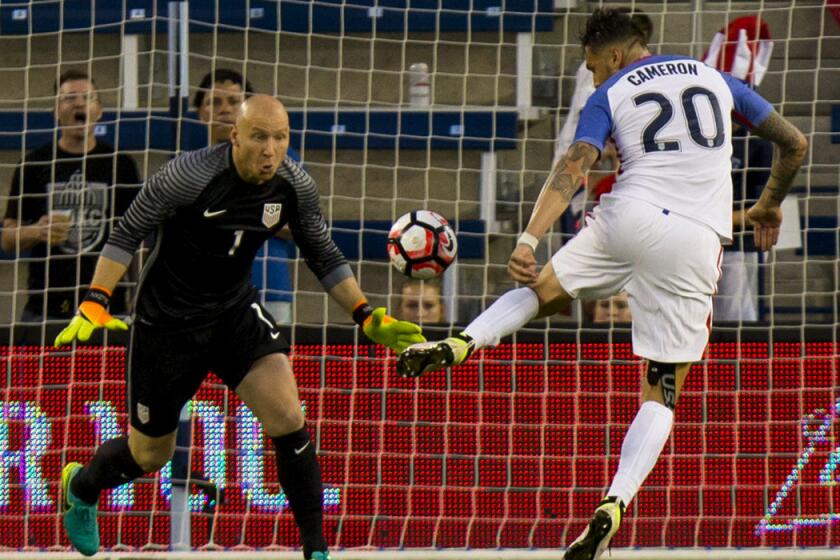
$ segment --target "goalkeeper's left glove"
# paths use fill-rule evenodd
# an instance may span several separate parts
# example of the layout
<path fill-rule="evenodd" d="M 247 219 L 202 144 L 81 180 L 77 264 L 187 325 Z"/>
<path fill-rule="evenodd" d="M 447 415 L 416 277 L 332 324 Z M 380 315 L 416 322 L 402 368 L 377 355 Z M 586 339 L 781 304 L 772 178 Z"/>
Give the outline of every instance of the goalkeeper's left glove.
<path fill-rule="evenodd" d="M 74 340 L 87 341 L 95 330 L 99 328 L 124 331 L 128 329 L 127 325 L 122 321 L 113 317 L 107 310 L 111 295 L 109 291 L 99 286 L 91 286 L 80 306 L 75 317 L 71 320 L 70 324 L 59 333 L 54 342 L 55 348 L 70 343 Z"/>
<path fill-rule="evenodd" d="M 412 344 L 425 342 L 421 327 L 413 323 L 396 319 L 386 314 L 386 309 L 381 307 L 374 310 L 367 302 L 362 302 L 353 310 L 353 318 L 362 328 L 365 335 L 373 341 L 386 346 L 398 354 Z"/>

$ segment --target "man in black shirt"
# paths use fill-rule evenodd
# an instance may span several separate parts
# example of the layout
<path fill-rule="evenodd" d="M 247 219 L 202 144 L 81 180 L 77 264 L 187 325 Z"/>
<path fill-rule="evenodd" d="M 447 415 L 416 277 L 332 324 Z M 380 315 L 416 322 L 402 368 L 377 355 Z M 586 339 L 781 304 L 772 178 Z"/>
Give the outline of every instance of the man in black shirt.
<path fill-rule="evenodd" d="M 127 154 L 115 154 L 113 147 L 97 140 L 93 128 L 103 115 L 94 80 L 82 71 L 67 71 L 59 77 L 55 114 L 60 133 L 59 139 L 27 154 L 14 173 L 2 233 L 2 249 L 17 256 L 29 250 L 28 298 L 21 317 L 23 323 L 40 323 L 45 319 L 70 319 L 87 287 L 78 284 L 92 275 L 97 257 L 109 236 L 114 219 L 125 213 L 140 183 L 135 162 Z M 126 313 L 126 295 L 121 290 L 113 296 L 112 313 Z"/>
<path fill-rule="evenodd" d="M 196 391 L 209 369 L 213 371 L 250 407 L 274 443 L 280 480 L 301 533 L 304 558 L 315 560 L 329 559 L 323 528 L 321 472 L 300 405 L 296 384 L 287 355 L 289 347 L 269 313 L 260 305 L 258 295 L 249 280 L 251 265 L 258 248 L 287 223 L 306 263 L 332 297 L 360 324 L 368 337 L 398 352 L 422 338 L 419 326 L 386 316 L 384 307 L 373 311 L 360 289 L 347 262 L 330 237 L 312 178 L 286 155 L 289 142 L 289 121 L 282 104 L 268 95 L 255 95 L 242 104 L 230 141 L 178 156 L 150 177 L 110 237 L 100 257 L 90 289 L 75 318 L 56 339 L 56 346 L 88 339 L 95 328 L 125 329 L 126 325 L 107 312 L 110 292 L 124 273 L 140 241 L 157 228 L 157 245 L 144 269 L 138 292 L 127 366 L 128 402 L 131 427 L 129 435 L 104 442 L 86 466 L 70 462 L 62 472 L 64 523 L 70 541 L 82 554 L 94 555 L 100 545 L 94 509 L 100 492 L 161 468 L 174 453 L 179 412 Z"/>

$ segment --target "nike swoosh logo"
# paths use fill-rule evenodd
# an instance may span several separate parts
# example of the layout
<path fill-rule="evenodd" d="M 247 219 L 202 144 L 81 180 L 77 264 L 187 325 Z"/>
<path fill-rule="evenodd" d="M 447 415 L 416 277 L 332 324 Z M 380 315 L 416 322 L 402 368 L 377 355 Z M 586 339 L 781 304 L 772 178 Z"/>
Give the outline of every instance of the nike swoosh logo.
<path fill-rule="evenodd" d="M 299 455 L 310 445 L 311 441 L 312 440 L 308 441 L 307 442 L 305 445 L 298 449 L 294 449 L 294 451 L 296 455 Z"/>
<path fill-rule="evenodd" d="M 273 338 L 271 339 L 277 340 L 279 337 L 281 333 L 277 332 L 278 333 L 270 333 L 270 336 Z"/>
<path fill-rule="evenodd" d="M 205 209 L 203 215 L 206 218 L 210 218 L 218 216 L 223 214 L 227 212 L 227 209 L 217 210 L 219 211 L 212 211 L 211 213 L 210 209 Z"/>

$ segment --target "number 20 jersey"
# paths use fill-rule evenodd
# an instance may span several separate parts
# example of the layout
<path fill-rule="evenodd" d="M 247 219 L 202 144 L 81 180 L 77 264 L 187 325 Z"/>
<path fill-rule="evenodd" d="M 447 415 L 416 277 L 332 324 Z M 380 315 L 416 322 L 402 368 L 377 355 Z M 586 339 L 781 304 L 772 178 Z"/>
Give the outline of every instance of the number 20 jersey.
<path fill-rule="evenodd" d="M 575 140 L 588 143 L 602 150 L 609 136 L 614 139 L 621 162 L 618 180 L 610 196 L 639 199 L 705 224 L 713 229 L 725 243 L 732 240 L 732 183 L 731 179 L 732 115 L 751 127 L 761 124 L 772 112 L 772 105 L 740 81 L 687 56 L 647 56 L 622 69 L 601 85 L 590 97 L 581 114 Z"/>

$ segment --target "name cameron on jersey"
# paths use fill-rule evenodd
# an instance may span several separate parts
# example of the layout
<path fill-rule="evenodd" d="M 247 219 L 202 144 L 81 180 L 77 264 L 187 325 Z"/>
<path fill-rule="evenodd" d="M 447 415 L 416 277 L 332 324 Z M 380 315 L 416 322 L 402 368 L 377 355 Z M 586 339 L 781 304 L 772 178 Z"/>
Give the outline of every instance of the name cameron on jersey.
<path fill-rule="evenodd" d="M 657 77 L 679 74 L 698 76 L 698 71 L 696 63 L 688 62 L 679 62 L 677 63 L 663 63 L 647 65 L 627 75 L 627 79 L 633 86 L 638 86 Z"/>

